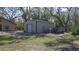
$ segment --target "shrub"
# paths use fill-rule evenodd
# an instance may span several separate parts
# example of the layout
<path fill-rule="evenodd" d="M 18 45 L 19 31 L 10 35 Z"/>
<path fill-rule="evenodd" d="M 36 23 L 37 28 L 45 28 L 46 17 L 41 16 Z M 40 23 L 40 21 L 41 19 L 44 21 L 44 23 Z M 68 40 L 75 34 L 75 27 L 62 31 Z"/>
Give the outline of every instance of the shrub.
<path fill-rule="evenodd" d="M 79 35 L 79 29 L 75 29 L 72 33 L 72 35 Z"/>

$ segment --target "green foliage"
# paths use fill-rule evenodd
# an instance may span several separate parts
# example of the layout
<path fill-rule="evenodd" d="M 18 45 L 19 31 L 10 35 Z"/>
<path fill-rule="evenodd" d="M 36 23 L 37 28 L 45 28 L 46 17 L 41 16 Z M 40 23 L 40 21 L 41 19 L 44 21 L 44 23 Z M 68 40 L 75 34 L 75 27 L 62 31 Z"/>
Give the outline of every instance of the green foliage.
<path fill-rule="evenodd" d="M 4 36 L 0 36 L 0 45 L 10 44 L 15 42 L 15 38 L 11 37 Z"/>
<path fill-rule="evenodd" d="M 75 36 L 69 34 L 65 34 L 56 38 L 55 39 L 54 41 L 45 42 L 45 45 L 51 47 L 55 47 L 58 46 L 56 47 L 60 46 L 63 47 L 61 46 L 66 44 L 71 45 L 72 45 L 74 41 L 78 40 L 79 39 Z"/>
<path fill-rule="evenodd" d="M 79 25 L 78 24 L 74 25 L 76 24 L 72 25 L 72 35 L 79 35 Z"/>
<path fill-rule="evenodd" d="M 16 28 L 18 29 L 16 30 L 23 30 L 23 23 L 22 19 L 20 19 L 15 23 L 17 24 Z"/>
<path fill-rule="evenodd" d="M 72 33 L 72 35 L 79 35 L 79 28 L 75 28 Z"/>
<path fill-rule="evenodd" d="M 57 35 L 51 34 L 37 34 L 22 36 L 23 37 L 19 36 L 15 37 L 17 36 L 13 37 L 3 36 L 0 36 L 0 50 L 19 50 L 23 51 L 28 50 L 53 50 L 55 48 L 63 48 L 68 47 L 73 45 L 71 44 L 79 44 L 79 40 L 76 39 L 79 39 L 79 36 L 74 36 L 69 33 L 66 33 L 62 35 L 61 34 Z M 18 38 L 19 37 L 21 38 Z"/>

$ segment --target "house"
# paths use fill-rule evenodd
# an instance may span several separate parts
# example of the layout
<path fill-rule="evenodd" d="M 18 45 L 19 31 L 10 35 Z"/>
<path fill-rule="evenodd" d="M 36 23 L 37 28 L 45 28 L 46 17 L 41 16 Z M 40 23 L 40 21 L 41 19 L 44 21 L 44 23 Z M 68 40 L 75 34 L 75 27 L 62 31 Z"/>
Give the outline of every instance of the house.
<path fill-rule="evenodd" d="M 54 24 L 51 22 L 39 20 L 28 20 L 28 21 L 24 23 L 24 32 L 29 33 L 46 33 L 51 32 L 54 27 Z"/>
<path fill-rule="evenodd" d="M 16 29 L 16 24 L 13 22 L 2 17 L 0 17 L 0 31 L 15 31 Z"/>

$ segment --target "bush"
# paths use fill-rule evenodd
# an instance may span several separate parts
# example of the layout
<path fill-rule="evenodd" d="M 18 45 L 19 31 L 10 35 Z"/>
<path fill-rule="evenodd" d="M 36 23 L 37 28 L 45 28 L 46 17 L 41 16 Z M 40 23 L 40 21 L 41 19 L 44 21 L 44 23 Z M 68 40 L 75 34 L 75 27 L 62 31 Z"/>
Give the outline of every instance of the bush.
<path fill-rule="evenodd" d="M 72 34 L 73 35 L 79 35 L 79 29 L 77 29 L 73 31 Z"/>
<path fill-rule="evenodd" d="M 23 23 L 21 19 L 19 19 L 17 23 L 16 21 L 17 26 L 16 27 L 17 30 L 23 30 Z"/>

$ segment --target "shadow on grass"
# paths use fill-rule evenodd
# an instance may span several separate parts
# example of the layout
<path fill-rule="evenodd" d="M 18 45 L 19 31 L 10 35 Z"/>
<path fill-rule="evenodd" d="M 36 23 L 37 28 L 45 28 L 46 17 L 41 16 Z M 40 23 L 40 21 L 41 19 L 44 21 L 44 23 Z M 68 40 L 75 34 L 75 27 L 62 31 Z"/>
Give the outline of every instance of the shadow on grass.
<path fill-rule="evenodd" d="M 30 36 L 35 35 L 33 33 L 29 33 L 21 32 L 16 32 L 15 35 L 18 36 Z"/>
<path fill-rule="evenodd" d="M 45 37 L 46 35 L 47 34 L 49 33 L 40 33 L 42 34 L 38 33 L 30 33 L 20 32 L 16 32 L 16 36 L 30 36 L 41 37 Z"/>
<path fill-rule="evenodd" d="M 28 34 L 24 36 L 23 35 L 23 31 L 22 33 L 18 32 L 17 34 L 19 35 L 13 36 L 0 36 L 0 45 L 10 44 L 15 43 L 19 43 L 23 40 L 25 40 L 30 39 L 28 40 L 32 39 L 36 39 L 42 37 L 42 38 L 47 36 L 45 35 L 47 34 Z M 20 36 L 21 35 L 23 36 Z"/>
<path fill-rule="evenodd" d="M 25 34 L 27 35 L 22 36 L 24 35 L 21 36 L 17 35 L 16 38 L 19 39 L 23 39 L 21 40 L 25 39 L 24 40 L 30 39 L 34 39 L 47 37 L 49 38 L 50 37 L 51 38 L 53 36 L 48 36 L 45 34 Z"/>
<path fill-rule="evenodd" d="M 2 45 L 11 44 L 15 42 L 15 38 L 14 37 L 4 36 L 0 36 L 0 45 Z"/>
<path fill-rule="evenodd" d="M 0 36 L 0 41 L 5 40 L 14 40 L 15 38 L 14 37 L 4 36 Z"/>
<path fill-rule="evenodd" d="M 79 51 L 79 45 L 77 44 L 70 44 L 71 46 L 64 48 L 58 48 L 55 50 L 64 51 Z"/>
<path fill-rule="evenodd" d="M 15 43 L 15 41 L 7 41 L 9 42 L 5 41 L 7 42 L 0 42 L 0 46 L 3 45 Z"/>
<path fill-rule="evenodd" d="M 61 46 L 67 44 L 69 45 L 66 47 L 61 48 L 60 46 L 60 48 L 56 47 L 55 50 L 64 51 L 79 51 L 79 45 L 77 44 L 72 43 L 79 38 L 74 37 L 76 38 L 72 37 L 66 36 L 67 37 L 63 36 L 61 38 L 57 38 L 56 41 L 52 41 L 44 43 L 47 47 L 53 47 L 61 45 Z"/>
<path fill-rule="evenodd" d="M 36 34 L 35 37 L 38 38 L 43 37 L 41 38 L 46 37 L 47 37 L 46 34 Z"/>

